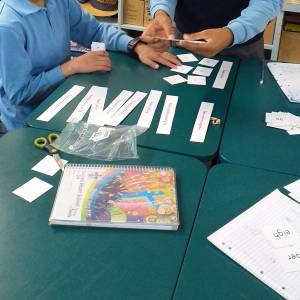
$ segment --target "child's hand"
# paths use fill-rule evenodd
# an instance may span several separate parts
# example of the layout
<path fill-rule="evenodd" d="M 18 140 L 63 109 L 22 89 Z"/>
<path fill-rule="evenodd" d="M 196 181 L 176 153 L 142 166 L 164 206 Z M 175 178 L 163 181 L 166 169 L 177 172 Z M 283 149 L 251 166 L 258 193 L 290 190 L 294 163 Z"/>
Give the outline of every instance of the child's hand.
<path fill-rule="evenodd" d="M 111 70 L 111 61 L 110 61 L 108 53 L 104 51 L 96 51 L 92 52 L 89 52 L 81 56 L 75 58 L 67 62 L 61 66 L 61 69 L 64 76 L 67 77 L 74 74 L 79 73 L 87 73 L 91 72 L 100 71 L 107 72 Z"/>
<path fill-rule="evenodd" d="M 158 69 L 160 64 L 164 65 L 170 68 L 173 68 L 177 66 L 181 65 L 180 61 L 173 55 L 167 52 L 163 52 L 163 53 L 157 51 L 151 47 L 148 46 L 144 44 L 138 44 L 134 49 L 135 53 L 137 54 L 140 61 L 145 64 L 151 67 L 151 68 Z"/>

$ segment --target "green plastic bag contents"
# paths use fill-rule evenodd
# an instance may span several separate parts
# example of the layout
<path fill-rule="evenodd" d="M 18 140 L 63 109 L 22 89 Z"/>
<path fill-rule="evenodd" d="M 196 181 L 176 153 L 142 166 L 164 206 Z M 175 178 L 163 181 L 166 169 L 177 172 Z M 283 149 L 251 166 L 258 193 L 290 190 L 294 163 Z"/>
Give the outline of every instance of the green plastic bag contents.
<path fill-rule="evenodd" d="M 143 133 L 146 129 L 135 126 L 121 126 L 115 127 L 99 126 L 80 121 L 77 123 L 69 123 L 63 130 L 57 139 L 52 144 L 54 147 L 63 152 L 88 158 L 107 161 L 131 159 L 137 159 L 138 157 L 136 139 L 137 136 Z"/>

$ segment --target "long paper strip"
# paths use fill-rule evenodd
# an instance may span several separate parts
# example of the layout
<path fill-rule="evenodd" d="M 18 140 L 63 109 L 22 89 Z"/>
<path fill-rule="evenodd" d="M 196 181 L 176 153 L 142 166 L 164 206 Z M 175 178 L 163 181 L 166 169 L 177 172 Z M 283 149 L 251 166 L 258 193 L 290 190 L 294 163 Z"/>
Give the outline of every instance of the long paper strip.
<path fill-rule="evenodd" d="M 107 93 L 107 88 L 94 86 L 93 89 L 93 94 L 94 92 L 92 106 L 90 112 L 87 123 L 91 123 L 100 126 L 104 124 L 103 111 L 105 101 Z"/>
<path fill-rule="evenodd" d="M 224 61 L 223 61 L 220 68 L 215 80 L 214 85 L 213 83 L 213 88 L 224 89 L 228 78 L 233 64 L 232 62 Z"/>

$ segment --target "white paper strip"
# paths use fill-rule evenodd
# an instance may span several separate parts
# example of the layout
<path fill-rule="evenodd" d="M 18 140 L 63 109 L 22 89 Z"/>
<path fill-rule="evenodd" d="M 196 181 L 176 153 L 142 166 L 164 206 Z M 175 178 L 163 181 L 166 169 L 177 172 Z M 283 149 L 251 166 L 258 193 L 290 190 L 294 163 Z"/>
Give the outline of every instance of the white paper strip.
<path fill-rule="evenodd" d="M 140 92 L 138 91 L 116 112 L 111 120 L 106 119 L 106 124 L 113 126 L 118 126 L 131 112 L 147 95 L 146 93 Z"/>
<path fill-rule="evenodd" d="M 202 76 L 200 76 L 188 75 L 188 79 L 187 84 L 196 85 L 206 85 L 206 77 Z"/>
<path fill-rule="evenodd" d="M 223 61 L 216 77 L 214 84 L 213 83 L 213 88 L 224 89 L 225 86 L 233 64 L 232 62 L 224 61 Z"/>
<path fill-rule="evenodd" d="M 86 87 L 75 85 L 72 88 L 63 95 L 56 101 L 45 111 L 37 118 L 37 120 L 47 122 L 49 121 L 60 111 L 70 102 Z"/>
<path fill-rule="evenodd" d="M 104 87 L 93 86 L 93 100 L 92 105 L 87 122 L 95 125 L 99 125 L 100 126 L 104 124 L 103 110 L 106 97 L 107 93 L 107 89 L 108 88 Z"/>
<path fill-rule="evenodd" d="M 14 194 L 20 197 L 29 202 L 32 202 L 53 187 L 53 186 L 43 181 L 38 178 L 35 177 L 12 192 Z"/>
<path fill-rule="evenodd" d="M 95 95 L 96 92 L 99 87 L 95 86 L 92 86 L 90 90 L 88 92 L 80 102 L 76 108 L 67 120 L 67 122 L 78 122 L 82 120 L 87 111 L 88 111 L 94 100 L 97 95 Z"/>
<path fill-rule="evenodd" d="M 141 114 L 137 124 L 137 126 L 145 128 L 150 128 L 157 106 L 161 97 L 162 93 L 161 91 L 153 90 L 152 89 L 146 101 L 146 103 Z"/>
<path fill-rule="evenodd" d="M 103 113 L 103 117 L 107 120 L 110 120 L 114 115 L 134 93 L 134 92 L 126 90 L 123 90 L 108 106 L 104 109 Z M 105 125 L 106 124 L 108 123 L 105 121 Z"/>
<path fill-rule="evenodd" d="M 190 140 L 192 142 L 196 142 L 203 143 L 205 139 L 206 134 L 209 124 L 214 105 L 213 103 L 206 102 L 202 102 L 195 122 L 192 134 Z"/>
<path fill-rule="evenodd" d="M 156 133 L 159 134 L 165 134 L 169 135 L 171 131 L 172 125 L 176 110 L 176 108 L 178 100 L 178 96 L 175 96 L 167 95 L 165 101 L 163 109 L 161 115 L 158 127 Z"/>

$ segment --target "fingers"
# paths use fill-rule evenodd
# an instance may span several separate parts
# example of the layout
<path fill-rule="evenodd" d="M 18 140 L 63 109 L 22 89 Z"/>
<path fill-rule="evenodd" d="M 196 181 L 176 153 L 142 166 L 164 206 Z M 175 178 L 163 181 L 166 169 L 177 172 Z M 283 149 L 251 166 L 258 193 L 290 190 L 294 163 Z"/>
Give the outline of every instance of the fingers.
<path fill-rule="evenodd" d="M 172 68 L 177 67 L 175 66 L 180 66 L 181 64 L 181 62 L 177 59 L 178 58 L 170 53 L 166 52 L 162 53 L 161 52 L 161 56 L 164 61 L 165 61 L 164 65 L 169 67 Z"/>
<path fill-rule="evenodd" d="M 141 58 L 141 60 L 144 64 L 149 66 L 150 67 L 154 69 L 158 69 L 159 68 L 159 64 L 158 64 L 150 57 L 143 57 L 145 58 Z"/>

